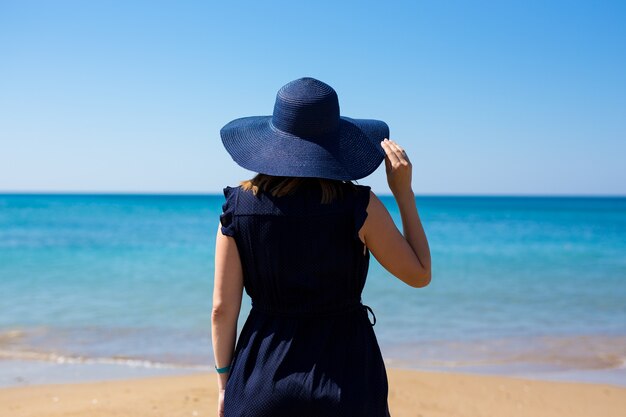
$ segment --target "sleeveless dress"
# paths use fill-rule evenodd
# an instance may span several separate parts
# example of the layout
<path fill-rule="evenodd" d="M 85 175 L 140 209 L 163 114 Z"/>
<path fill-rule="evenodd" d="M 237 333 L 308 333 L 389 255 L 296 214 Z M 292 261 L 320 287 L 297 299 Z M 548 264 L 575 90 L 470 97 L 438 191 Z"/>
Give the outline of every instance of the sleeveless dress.
<path fill-rule="evenodd" d="M 259 191 L 257 195 L 238 187 L 227 187 L 223 189 L 226 200 L 220 217 L 222 233 L 235 238 L 242 265 L 245 292 L 251 297 L 252 307 L 236 343 L 231 370 L 225 389 L 224 417 L 390 417 L 388 405 L 388 382 L 385 366 L 373 327 L 376 319 L 372 310 L 361 302 L 361 294 L 366 282 L 370 253 L 358 237 L 358 231 L 366 220 L 370 191 L 368 186 L 345 184 L 345 195 L 328 204 L 322 204 L 320 187 L 310 185 L 299 188 L 295 194 L 277 197 Z"/>

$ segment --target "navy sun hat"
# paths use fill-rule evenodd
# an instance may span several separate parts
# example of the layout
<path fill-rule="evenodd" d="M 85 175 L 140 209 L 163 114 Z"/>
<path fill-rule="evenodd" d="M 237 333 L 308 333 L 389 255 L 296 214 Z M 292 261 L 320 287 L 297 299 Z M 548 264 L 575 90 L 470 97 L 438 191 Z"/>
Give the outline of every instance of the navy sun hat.
<path fill-rule="evenodd" d="M 277 93 L 272 116 L 254 116 L 239 118 L 231 121 L 220 130 L 223 145 L 236 163 L 244 168 L 260 173 L 277 176 L 314 177 L 341 180 L 357 180 L 374 172 L 384 159 L 385 154 L 380 142 L 389 136 L 389 127 L 384 121 L 369 119 L 355 119 L 340 115 L 338 96 L 332 87 L 314 78 L 304 77 L 290 82 L 282 87 Z"/>

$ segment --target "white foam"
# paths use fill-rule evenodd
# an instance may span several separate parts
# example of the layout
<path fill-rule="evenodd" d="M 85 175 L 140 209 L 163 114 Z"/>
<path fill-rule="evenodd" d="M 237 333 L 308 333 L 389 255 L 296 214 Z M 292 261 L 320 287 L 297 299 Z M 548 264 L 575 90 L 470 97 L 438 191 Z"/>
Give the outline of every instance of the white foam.
<path fill-rule="evenodd" d="M 107 357 L 93 357 L 62 355 L 51 353 L 32 351 L 22 351 L 0 350 L 0 359 L 26 360 L 30 360 L 52 362 L 59 364 L 98 364 L 121 365 L 132 367 L 137 367 L 155 369 L 182 369 L 205 370 L 211 370 L 212 368 L 206 365 L 194 365 L 170 363 L 131 358 Z"/>

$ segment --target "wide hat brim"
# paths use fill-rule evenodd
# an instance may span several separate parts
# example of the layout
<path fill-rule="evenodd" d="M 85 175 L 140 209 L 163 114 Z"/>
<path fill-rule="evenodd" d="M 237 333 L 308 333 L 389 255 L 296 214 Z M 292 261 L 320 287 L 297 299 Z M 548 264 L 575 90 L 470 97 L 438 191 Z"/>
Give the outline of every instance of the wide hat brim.
<path fill-rule="evenodd" d="M 327 137 L 321 138 L 309 138 L 301 137 L 279 130 L 272 125 L 272 116 L 252 116 L 232 120 L 219 131 L 224 146 L 235 162 L 242 167 L 255 172 L 277 176 L 314 177 L 338 180 L 354 180 L 366 177 L 376 170 L 384 159 L 385 154 L 380 142 L 389 136 L 389 127 L 384 121 L 369 119 L 357 119 L 341 116 L 337 130 Z"/>

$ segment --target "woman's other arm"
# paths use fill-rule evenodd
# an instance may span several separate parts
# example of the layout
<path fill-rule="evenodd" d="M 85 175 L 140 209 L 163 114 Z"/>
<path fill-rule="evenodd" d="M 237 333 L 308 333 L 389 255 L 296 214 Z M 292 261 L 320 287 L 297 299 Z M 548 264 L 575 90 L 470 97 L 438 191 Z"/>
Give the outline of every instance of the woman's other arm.
<path fill-rule="evenodd" d="M 431 260 L 428 242 L 417 210 L 414 193 L 411 186 L 412 174 L 412 166 L 404 150 L 396 142 L 385 139 L 381 144 L 386 154 L 385 161 L 388 183 L 400 210 L 404 234 L 400 233 L 386 208 L 374 193 L 370 192 L 370 201 L 367 209 L 368 216 L 360 232 L 364 242 L 377 260 L 391 273 L 412 287 L 420 288 L 428 285 L 431 280 Z"/>
<path fill-rule="evenodd" d="M 243 292 L 243 273 L 235 238 L 221 234 L 221 223 L 216 236 L 214 287 L 211 319 L 212 323 L 212 342 L 216 367 L 226 367 L 232 362 L 237 334 L 237 323 L 241 305 Z M 219 390 L 224 390 L 230 373 L 217 373 Z"/>

